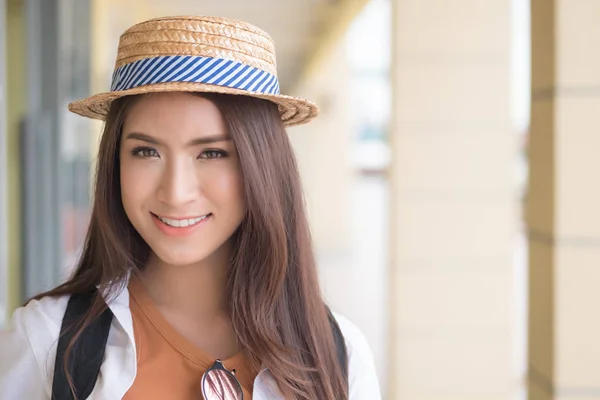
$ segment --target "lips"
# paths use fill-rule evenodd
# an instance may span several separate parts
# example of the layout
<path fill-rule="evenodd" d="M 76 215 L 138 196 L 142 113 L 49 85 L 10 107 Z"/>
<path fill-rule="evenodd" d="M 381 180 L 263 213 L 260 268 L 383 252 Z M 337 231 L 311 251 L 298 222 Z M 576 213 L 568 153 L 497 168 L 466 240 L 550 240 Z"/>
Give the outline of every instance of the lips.
<path fill-rule="evenodd" d="M 210 213 L 202 216 L 188 218 L 178 219 L 163 217 L 156 215 L 159 220 L 169 226 L 176 228 L 183 228 L 195 225 L 208 218 L 211 214 Z"/>
<path fill-rule="evenodd" d="M 207 213 L 209 214 L 181 218 L 160 216 L 151 212 L 152 218 L 159 228 L 160 230 L 169 235 L 181 236 L 190 233 L 205 222 L 212 217 L 212 213 Z"/>

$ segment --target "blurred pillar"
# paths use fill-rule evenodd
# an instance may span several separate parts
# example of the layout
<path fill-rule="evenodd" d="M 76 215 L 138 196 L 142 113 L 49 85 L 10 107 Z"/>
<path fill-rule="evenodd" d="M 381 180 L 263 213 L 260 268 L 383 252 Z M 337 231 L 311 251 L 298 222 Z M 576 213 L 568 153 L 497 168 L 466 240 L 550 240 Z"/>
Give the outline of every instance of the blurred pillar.
<path fill-rule="evenodd" d="M 598 127 L 600 123 L 600 55 L 595 50 L 600 42 L 600 3 L 594 1 L 532 0 L 532 86 L 530 158 L 530 182 L 527 208 L 529 231 L 530 263 L 529 358 L 529 400 L 562 399 L 600 399 L 600 348 L 597 341 L 600 336 L 600 322 L 591 312 L 599 302 L 600 262 L 600 190 L 594 179 L 600 168 Z"/>
<path fill-rule="evenodd" d="M 389 399 L 419 400 L 424 399 L 514 399 L 520 386 L 516 378 L 515 301 L 513 255 L 518 217 L 518 196 L 515 186 L 514 172 L 517 156 L 517 136 L 511 124 L 510 105 L 510 2 L 505 0 L 474 1 L 470 0 L 393 1 L 393 40 L 392 79 L 394 84 L 391 140 L 393 152 L 392 183 L 392 218 L 391 335 Z"/>
<path fill-rule="evenodd" d="M 20 51 L 26 52 L 26 66 L 19 65 L 18 73 L 26 77 L 17 89 L 19 93 L 10 99 L 19 100 L 26 93 L 26 112 L 21 122 L 18 134 L 20 151 L 18 155 L 22 177 L 19 182 L 21 190 L 20 213 L 15 209 L 22 232 L 22 262 L 13 264 L 21 268 L 22 282 L 22 301 L 40 292 L 48 290 L 62 282 L 72 267 L 79 253 L 89 218 L 89 156 L 87 152 L 90 139 L 82 132 L 87 132 L 87 121 L 68 112 L 67 103 L 89 95 L 89 55 L 90 51 L 89 28 L 89 0 L 24 0 L 25 16 L 25 42 Z"/>
<path fill-rule="evenodd" d="M 25 87 L 27 60 L 25 5 L 23 0 L 9 0 L 6 4 L 6 72 L 7 76 L 6 89 L 6 97 L 11 100 L 6 102 L 6 135 L 7 155 L 6 159 L 7 167 L 7 203 L 8 211 L 7 220 L 1 221 L 7 224 L 8 232 L 7 250 L 8 264 L 7 278 L 8 286 L 8 312 L 10 317 L 13 309 L 21 305 L 22 295 L 21 291 L 22 281 L 21 275 L 22 265 L 21 238 L 22 232 L 22 222 L 21 217 L 22 207 L 21 184 L 23 173 L 20 166 L 20 154 L 21 150 L 20 139 L 20 131 L 22 119 L 26 110 L 27 98 Z"/>
<path fill-rule="evenodd" d="M 24 0 L 25 9 L 26 65 L 23 71 L 26 77 L 26 111 L 19 131 L 20 147 L 20 166 L 22 171 L 21 188 L 21 205 L 22 212 L 19 223 L 22 230 L 22 261 L 21 266 L 23 301 L 38 293 L 49 289 L 60 282 L 61 251 L 63 227 L 60 206 L 62 178 L 60 172 L 60 159 L 62 144 L 60 119 L 62 102 L 59 95 L 61 78 L 60 17 L 60 0 Z"/>
<path fill-rule="evenodd" d="M 6 17 L 7 5 L 5 0 L 0 0 L 0 329 L 2 329 L 6 319 L 6 315 L 8 311 L 8 289 L 9 291 L 8 279 L 8 194 L 7 196 L 8 182 L 6 170 L 8 166 L 7 157 L 7 125 L 6 121 L 7 111 L 6 97 L 7 93 L 6 82 L 6 31 L 7 19 Z"/>

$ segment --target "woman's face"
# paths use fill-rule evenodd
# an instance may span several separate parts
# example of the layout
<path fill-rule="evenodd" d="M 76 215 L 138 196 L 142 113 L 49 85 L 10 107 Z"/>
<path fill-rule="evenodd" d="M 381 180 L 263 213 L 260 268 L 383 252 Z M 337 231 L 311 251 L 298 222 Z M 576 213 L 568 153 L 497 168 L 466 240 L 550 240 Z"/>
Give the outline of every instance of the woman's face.
<path fill-rule="evenodd" d="M 120 174 L 123 206 L 130 221 L 158 258 L 170 265 L 187 265 L 204 260 L 223 246 L 239 226 L 245 214 L 245 200 L 238 156 L 220 111 L 214 104 L 203 98 L 185 93 L 162 93 L 142 96 L 129 110 L 124 123 L 120 148 Z"/>

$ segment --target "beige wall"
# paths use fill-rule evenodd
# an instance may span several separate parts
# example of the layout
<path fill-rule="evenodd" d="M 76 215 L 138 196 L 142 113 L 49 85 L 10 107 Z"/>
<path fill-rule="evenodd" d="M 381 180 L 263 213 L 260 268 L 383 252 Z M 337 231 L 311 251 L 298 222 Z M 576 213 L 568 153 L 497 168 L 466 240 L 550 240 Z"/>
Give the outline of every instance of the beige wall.
<path fill-rule="evenodd" d="M 529 242 L 531 250 L 529 343 L 530 383 L 530 400 L 560 399 L 600 399 L 600 349 L 596 341 L 600 334 L 600 325 L 594 315 L 595 306 L 600 300 L 598 285 L 600 281 L 600 214 L 597 209 L 600 199 L 600 191 L 594 180 L 600 165 L 597 149 L 600 142 L 597 132 L 600 125 L 600 92 L 597 85 L 600 80 L 600 58 L 595 50 L 600 39 L 599 19 L 600 3 L 594 1 L 532 0 L 532 84 L 531 167 L 528 208 Z"/>
<path fill-rule="evenodd" d="M 392 73 L 394 93 L 392 141 L 393 149 L 393 237 L 391 340 L 393 345 L 390 355 L 392 362 L 388 398 L 416 400 L 435 399 L 515 399 L 520 388 L 515 364 L 515 289 L 513 255 L 518 219 L 518 201 L 513 174 L 517 151 L 516 134 L 510 121 L 510 2 L 503 0 L 478 1 L 466 0 L 393 2 L 393 56 Z"/>

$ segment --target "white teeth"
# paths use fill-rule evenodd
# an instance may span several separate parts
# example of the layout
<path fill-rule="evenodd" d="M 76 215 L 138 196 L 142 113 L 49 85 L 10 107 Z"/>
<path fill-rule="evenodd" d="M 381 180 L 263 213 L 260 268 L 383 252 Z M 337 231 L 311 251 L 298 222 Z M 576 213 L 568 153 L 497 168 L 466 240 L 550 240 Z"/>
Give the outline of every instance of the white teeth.
<path fill-rule="evenodd" d="M 205 216 L 190 219 L 178 220 L 171 219 L 160 217 L 158 217 L 162 222 L 170 226 L 175 227 L 186 227 L 197 224 L 198 223 L 208 217 L 208 215 L 203 215 Z"/>

